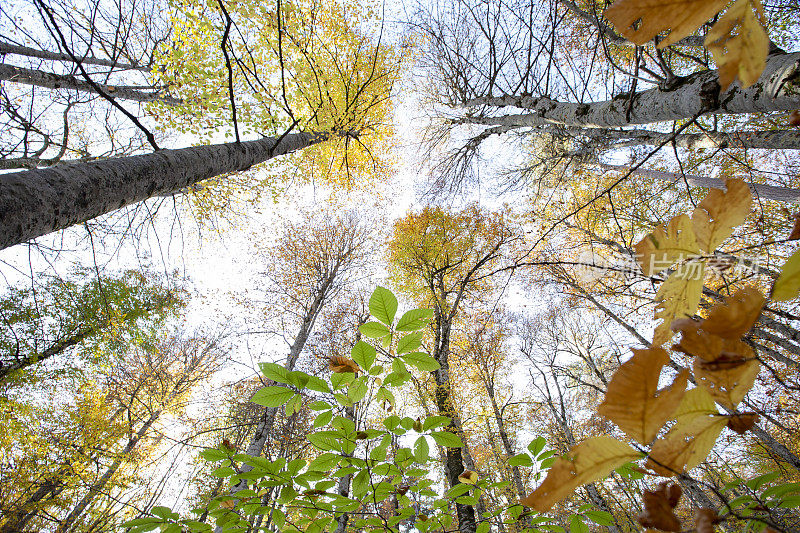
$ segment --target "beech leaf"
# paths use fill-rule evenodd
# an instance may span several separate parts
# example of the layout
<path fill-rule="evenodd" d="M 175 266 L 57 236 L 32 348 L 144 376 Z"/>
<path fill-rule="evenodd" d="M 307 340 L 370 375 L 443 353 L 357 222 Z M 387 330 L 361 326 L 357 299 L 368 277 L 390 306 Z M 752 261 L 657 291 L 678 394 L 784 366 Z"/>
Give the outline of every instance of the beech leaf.
<path fill-rule="evenodd" d="M 638 516 L 638 522 L 644 527 L 651 527 L 663 531 L 677 532 L 681 530 L 681 522 L 673 511 L 677 504 L 681 496 L 682 491 L 679 485 L 662 482 L 656 490 L 645 490 L 643 494 L 644 511 Z"/>
<path fill-rule="evenodd" d="M 796 298 L 800 292 L 800 248 L 791 255 L 783 267 L 780 275 L 773 285 L 771 293 L 771 299 L 778 301 L 787 301 Z"/>
<path fill-rule="evenodd" d="M 677 422 L 665 436 L 655 441 L 649 457 L 648 466 L 658 474 L 667 477 L 686 472 L 703 462 L 715 444 L 718 436 L 727 423 L 727 418 L 720 416 L 696 416 L 685 417 Z"/>
<path fill-rule="evenodd" d="M 604 16 L 613 23 L 621 35 L 635 44 L 642 45 L 664 31 L 670 30 L 666 39 L 659 43 L 659 47 L 667 46 L 676 42 L 693 32 L 715 15 L 727 4 L 727 0 L 617 0 L 612 6 L 605 10 Z"/>
<path fill-rule="evenodd" d="M 605 398 L 596 411 L 612 421 L 624 431 L 628 436 L 642 444 L 647 444 L 654 439 L 663 425 L 674 413 L 685 391 L 689 371 L 684 370 L 675 379 L 671 388 L 657 390 L 662 368 L 669 362 L 669 354 L 660 347 L 640 350 L 634 350 L 634 356 L 617 370 L 608 385 Z"/>
<path fill-rule="evenodd" d="M 739 339 L 750 330 L 760 315 L 766 300 L 762 294 L 756 288 L 747 286 L 737 291 L 734 295 L 726 297 L 723 304 L 717 304 L 709 311 L 707 317 L 700 326 L 703 331 L 729 339 Z"/>
<path fill-rule="evenodd" d="M 557 502 L 569 496 L 578 487 L 605 477 L 611 471 L 626 463 L 641 458 L 640 453 L 634 450 L 630 446 L 608 436 L 598 436 L 586 440 L 577 445 L 564 455 L 556 459 L 548 472 L 546 479 L 532 494 L 521 500 L 521 504 L 533 508 L 539 512 L 547 512 Z"/>
<path fill-rule="evenodd" d="M 329 359 L 328 365 L 330 370 L 334 373 L 356 373 L 360 371 L 360 369 L 357 363 L 351 359 L 341 356 L 334 356 Z"/>
<path fill-rule="evenodd" d="M 674 320 L 686 317 L 691 317 L 696 311 L 700 301 L 703 283 L 703 274 L 704 264 L 697 262 L 691 262 L 680 271 L 674 273 L 663 282 L 656 295 L 657 304 L 654 318 L 663 320 L 655 329 L 653 340 L 653 345 L 660 346 L 671 339 L 673 335 L 670 327 Z"/>
<path fill-rule="evenodd" d="M 644 273 L 649 276 L 668 268 L 677 261 L 685 260 L 698 255 L 700 251 L 694 232 L 692 221 L 687 215 L 683 214 L 671 219 L 666 226 L 662 224 L 635 246 L 636 257 Z"/>
<path fill-rule="evenodd" d="M 699 358 L 694 361 L 693 369 L 697 383 L 707 389 L 714 401 L 729 408 L 734 409 L 752 387 L 760 370 L 760 364 L 756 359 L 745 360 L 739 359 L 727 365 L 720 365 L 718 359 L 715 365 L 706 363 Z"/>
<path fill-rule="evenodd" d="M 769 39 L 762 22 L 766 18 L 760 0 L 737 0 L 714 25 L 709 31 L 704 42 L 707 49 L 711 52 L 718 67 L 720 84 L 723 91 L 738 77 L 744 89 L 757 81 L 766 66 L 766 60 L 769 50 Z"/>
<path fill-rule="evenodd" d="M 719 189 L 711 189 L 706 197 L 694 210 L 692 216 L 692 222 L 694 231 L 699 247 L 710 254 L 726 239 L 732 234 L 733 228 L 743 223 L 750 212 L 752 201 L 752 194 L 747 184 L 739 179 L 727 179 L 726 184 L 726 192 Z"/>

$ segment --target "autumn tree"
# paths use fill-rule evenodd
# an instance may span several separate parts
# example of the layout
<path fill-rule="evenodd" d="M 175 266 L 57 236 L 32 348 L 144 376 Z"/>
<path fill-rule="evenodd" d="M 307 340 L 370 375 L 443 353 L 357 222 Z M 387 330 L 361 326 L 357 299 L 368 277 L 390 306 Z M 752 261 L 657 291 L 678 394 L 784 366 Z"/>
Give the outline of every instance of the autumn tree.
<path fill-rule="evenodd" d="M 411 213 L 396 223 L 388 254 L 391 270 L 398 286 L 422 304 L 433 309 L 434 317 L 432 324 L 433 339 L 430 354 L 441 367 L 430 372 L 435 382 L 434 401 L 439 414 L 451 418 L 448 430 L 460 435 L 464 432 L 451 390 L 450 364 L 451 340 L 454 325 L 462 306 L 487 295 L 491 286 L 491 276 L 509 265 L 509 254 L 516 239 L 508 212 L 488 213 L 472 205 L 461 212 L 449 212 L 439 208 L 425 208 L 419 213 Z M 459 477 L 465 469 L 462 448 L 446 448 L 445 476 L 451 488 L 460 483 Z M 456 503 L 459 531 L 467 532 L 476 530 L 477 524 L 473 506 Z"/>

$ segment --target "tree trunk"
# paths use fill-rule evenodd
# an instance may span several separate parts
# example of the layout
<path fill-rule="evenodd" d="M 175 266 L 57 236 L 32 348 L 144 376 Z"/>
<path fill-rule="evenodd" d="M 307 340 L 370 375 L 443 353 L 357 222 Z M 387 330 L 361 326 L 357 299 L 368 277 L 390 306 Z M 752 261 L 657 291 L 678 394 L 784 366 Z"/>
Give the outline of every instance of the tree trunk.
<path fill-rule="evenodd" d="M 154 196 L 177 192 L 185 187 L 222 174 L 244 170 L 273 157 L 301 149 L 326 139 L 329 134 L 297 133 L 278 138 L 271 137 L 247 142 L 210 145 L 160 151 L 150 154 L 90 162 L 58 165 L 50 168 L 4 174 L 0 174 L 0 249 L 8 247 L 93 218 L 125 206 Z"/>
<path fill-rule="evenodd" d="M 681 183 L 685 180 L 690 186 L 722 189 L 726 188 L 723 180 L 709 177 L 691 174 L 683 174 L 671 172 L 647 169 L 637 169 L 631 170 L 628 166 L 599 163 L 590 163 L 589 165 L 606 171 L 630 172 L 632 176 L 637 176 L 675 183 Z M 755 197 L 784 202 L 800 202 L 800 189 L 760 184 L 747 183 Z"/>
<path fill-rule="evenodd" d="M 4 64 L 0 64 L 0 80 L 37 86 L 52 89 L 65 89 L 98 94 L 96 89 L 88 82 L 72 75 L 63 75 Z M 165 95 L 158 91 L 143 91 L 139 89 L 108 84 L 100 84 L 103 90 L 113 97 L 124 100 L 129 100 L 141 102 L 158 102 L 172 106 L 182 105 L 182 100 Z"/>
<path fill-rule="evenodd" d="M 655 88 L 634 94 L 631 99 L 626 93 L 610 100 L 585 104 L 555 101 L 547 97 L 520 96 L 480 97 L 463 102 L 464 107 L 484 106 L 501 107 L 512 106 L 533 111 L 525 114 L 516 114 L 493 117 L 471 116 L 452 120 L 456 124 L 481 124 L 495 126 L 533 127 L 549 124 L 559 124 L 589 128 L 613 128 L 636 124 L 643 124 L 679 120 L 707 114 L 733 114 L 796 110 L 800 105 L 800 87 L 797 80 L 800 60 L 800 53 L 772 55 L 768 58 L 766 68 L 757 82 L 744 90 L 735 83 L 722 93 L 716 71 L 705 71 L 683 78 L 678 86 L 667 90 Z"/>
<path fill-rule="evenodd" d="M 444 429 L 457 435 L 461 434 L 461 422 L 453 403 L 449 373 L 449 345 L 451 324 L 448 316 L 443 316 L 442 310 L 437 305 L 436 314 L 436 328 L 434 346 L 434 357 L 441 367 L 431 372 L 436 384 L 434 399 L 439 415 L 449 417 L 451 422 Z M 445 455 L 444 472 L 450 489 L 460 483 L 458 477 L 465 470 L 461 448 L 449 448 L 445 447 Z M 458 522 L 458 532 L 463 533 L 476 533 L 477 526 L 474 508 L 470 505 L 455 503 Z"/>
<path fill-rule="evenodd" d="M 18 55 L 43 59 L 74 63 L 73 59 L 69 54 L 53 52 L 17 45 L 11 43 L 0 41 L 0 55 Z M 134 64 L 122 63 L 114 60 L 92 57 L 82 57 L 78 54 L 76 54 L 81 64 L 90 65 L 105 66 L 122 70 L 137 70 L 142 72 L 149 73 L 150 69 L 146 67 Z"/>
<path fill-rule="evenodd" d="M 646 145 L 657 146 L 667 142 L 672 142 L 678 147 L 690 149 L 742 148 L 755 149 L 796 150 L 800 149 L 800 131 L 794 130 L 741 131 L 728 133 L 724 132 L 711 132 L 673 135 L 669 133 L 660 132 L 649 130 L 622 130 L 567 128 L 566 132 L 578 135 L 587 135 L 593 143 L 598 143 L 603 150 L 625 147 Z M 616 141 L 607 144 L 603 141 Z"/>

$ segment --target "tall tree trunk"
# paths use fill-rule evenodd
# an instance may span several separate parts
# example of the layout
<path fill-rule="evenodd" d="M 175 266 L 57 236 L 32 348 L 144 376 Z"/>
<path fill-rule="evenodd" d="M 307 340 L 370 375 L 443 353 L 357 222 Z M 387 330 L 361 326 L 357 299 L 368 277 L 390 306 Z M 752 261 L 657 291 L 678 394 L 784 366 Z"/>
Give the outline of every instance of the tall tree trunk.
<path fill-rule="evenodd" d="M 496 400 L 494 387 L 485 380 L 484 384 L 491 403 L 495 421 L 498 427 L 498 432 L 502 442 L 506 456 L 506 461 L 516 454 L 505 426 L 501 411 Z M 524 485 L 522 479 L 521 473 L 518 466 L 511 466 L 511 468 L 514 485 L 520 498 L 525 498 L 526 494 Z"/>
<path fill-rule="evenodd" d="M 691 174 L 683 174 L 665 171 L 646 169 L 632 169 L 623 165 L 599 163 L 588 163 L 589 166 L 608 171 L 629 172 L 634 176 L 639 176 L 652 179 L 680 184 L 685 180 L 690 186 L 712 188 L 725 190 L 725 184 L 723 180 L 709 177 Z M 766 199 L 784 202 L 800 202 L 800 189 L 752 183 L 747 183 L 755 196 Z"/>
<path fill-rule="evenodd" d="M 746 89 L 742 89 L 735 83 L 722 92 L 716 71 L 705 71 L 683 78 L 677 86 L 667 90 L 656 88 L 634 94 L 632 98 L 625 94 L 611 100 L 586 104 L 555 101 L 547 97 L 519 96 L 480 97 L 471 99 L 462 104 L 466 107 L 486 106 L 499 107 L 512 106 L 532 111 L 528 113 L 497 116 L 471 116 L 452 120 L 456 124 L 480 124 L 498 126 L 532 127 L 553 124 L 591 128 L 613 128 L 636 124 L 644 124 L 685 119 L 704 114 L 735 114 L 794 110 L 800 106 L 796 77 L 799 69 L 800 53 L 772 55 L 768 58 L 766 68 L 757 82 Z"/>
<path fill-rule="evenodd" d="M 50 89 L 65 89 L 98 94 L 97 90 L 89 83 L 75 76 L 57 74 L 5 64 L 0 64 L 0 80 L 42 87 Z M 166 96 L 158 91 L 143 91 L 139 89 L 102 83 L 102 88 L 110 95 L 118 99 L 142 102 L 158 102 L 173 106 L 181 105 L 183 101 L 174 97 Z"/>
<path fill-rule="evenodd" d="M 570 128 L 564 130 L 569 133 L 588 136 L 595 145 L 599 144 L 603 150 L 625 147 L 646 145 L 655 146 L 670 142 L 681 148 L 693 149 L 738 148 L 786 150 L 800 150 L 800 130 L 777 130 L 722 132 L 710 132 L 674 135 L 658 131 L 634 129 L 630 130 L 592 129 Z"/>
<path fill-rule="evenodd" d="M 19 55 L 29 57 L 74 63 L 73 58 L 68 54 L 57 52 L 53 52 L 17 45 L 11 43 L 0 41 L 0 55 Z M 105 66 L 121 70 L 134 70 L 149 73 L 150 69 L 148 67 L 135 64 L 124 63 L 109 59 L 98 58 L 91 56 L 82 57 L 80 54 L 75 54 L 83 65 L 90 65 Z"/>
<path fill-rule="evenodd" d="M 450 417 L 450 422 L 444 429 L 457 435 L 462 434 L 462 425 L 452 398 L 449 365 L 449 348 L 452 312 L 445 316 L 437 304 L 435 311 L 436 319 L 436 326 L 433 356 L 442 367 L 431 372 L 436 384 L 434 399 L 439 415 Z M 446 478 L 450 489 L 460 483 L 458 477 L 465 470 L 461 448 L 446 448 L 444 470 Z M 459 503 L 455 503 L 458 522 L 458 529 L 460 533 L 475 533 L 477 528 L 474 506 Z"/>
<path fill-rule="evenodd" d="M 85 221 L 125 206 L 158 195 L 174 193 L 188 186 L 219 175 L 243 170 L 277 156 L 292 152 L 322 141 L 330 136 L 325 133 L 296 133 L 277 138 L 270 137 L 252 141 L 191 147 L 174 150 L 163 150 L 150 154 L 82 163 L 64 164 L 49 168 L 4 174 L 0 174 L 0 249 Z"/>

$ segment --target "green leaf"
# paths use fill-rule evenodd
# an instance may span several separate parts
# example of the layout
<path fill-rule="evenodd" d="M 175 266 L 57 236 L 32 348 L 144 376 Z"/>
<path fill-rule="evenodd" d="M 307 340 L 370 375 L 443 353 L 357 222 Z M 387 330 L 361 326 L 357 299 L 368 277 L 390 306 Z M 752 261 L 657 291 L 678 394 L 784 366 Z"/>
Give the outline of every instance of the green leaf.
<path fill-rule="evenodd" d="M 438 369 L 442 366 L 431 356 L 422 352 L 412 352 L 403 356 L 403 359 L 409 364 L 423 371 L 433 371 Z"/>
<path fill-rule="evenodd" d="M 277 407 L 285 403 L 295 395 L 294 391 L 282 386 L 268 386 L 261 389 L 254 394 L 251 400 L 251 402 L 267 407 Z"/>
<path fill-rule="evenodd" d="M 459 484 L 450 489 L 447 493 L 448 497 L 455 498 L 467 493 L 474 486 L 469 484 L 459 483 Z"/>
<path fill-rule="evenodd" d="M 533 465 L 533 462 L 529 455 L 524 453 L 520 453 L 512 457 L 508 460 L 508 466 L 524 466 L 528 467 Z"/>
<path fill-rule="evenodd" d="M 204 450 L 200 452 L 201 457 L 208 461 L 213 461 L 211 462 L 218 461 L 224 459 L 229 456 L 224 452 L 217 449 L 213 449 L 209 448 Z"/>
<path fill-rule="evenodd" d="M 451 423 L 451 419 L 447 417 L 438 415 L 434 415 L 426 418 L 423 422 L 423 431 L 427 431 L 434 428 L 439 427 L 446 426 Z"/>
<path fill-rule="evenodd" d="M 286 416 L 290 416 L 294 413 L 299 411 L 301 407 L 301 402 L 302 400 L 300 394 L 296 394 L 286 403 L 285 410 Z"/>
<path fill-rule="evenodd" d="M 460 437 L 457 435 L 448 431 L 436 431 L 431 434 L 437 444 L 447 447 L 452 448 L 458 448 L 463 447 L 463 443 Z"/>
<path fill-rule="evenodd" d="M 376 358 L 376 349 L 372 346 L 362 341 L 358 341 L 351 350 L 351 357 L 361 368 L 366 370 L 371 368 Z"/>
<path fill-rule="evenodd" d="M 306 438 L 317 448 L 324 451 L 337 450 L 341 450 L 341 444 L 339 440 L 341 437 L 339 433 L 332 431 L 319 431 L 314 433 L 308 434 Z"/>
<path fill-rule="evenodd" d="M 427 440 L 425 436 L 420 436 L 417 440 L 414 446 L 414 456 L 417 462 L 423 464 L 429 461 L 429 446 Z"/>
<path fill-rule="evenodd" d="M 476 533 L 488 533 L 490 530 L 490 522 L 486 521 L 482 521 L 478 526 L 476 530 Z"/>
<path fill-rule="evenodd" d="M 791 300 L 797 297 L 800 290 L 800 248 L 790 256 L 783 267 L 780 275 L 774 284 L 771 293 L 771 299 L 778 301 L 786 301 Z"/>
<path fill-rule="evenodd" d="M 323 410 L 331 409 L 333 407 L 329 403 L 321 400 L 317 400 L 317 401 L 312 402 L 309 406 L 310 409 L 318 411 Z"/>
<path fill-rule="evenodd" d="M 391 334 L 389 329 L 384 325 L 378 322 L 372 322 L 363 323 L 359 328 L 359 331 L 365 336 L 369 338 L 382 338 Z"/>
<path fill-rule="evenodd" d="M 777 505 L 778 508 L 791 508 L 800 507 L 800 495 L 792 495 L 788 496 L 784 496 L 781 500 Z"/>
<path fill-rule="evenodd" d="M 570 520 L 570 533 L 590 533 L 589 528 L 579 515 L 573 515 Z"/>
<path fill-rule="evenodd" d="M 332 411 L 324 411 L 315 418 L 313 425 L 314 428 L 318 428 L 326 425 L 330 422 L 333 417 Z"/>
<path fill-rule="evenodd" d="M 391 430 L 397 427 L 400 423 L 401 419 L 396 415 L 391 415 L 383 420 L 383 424 L 387 429 Z"/>
<path fill-rule="evenodd" d="M 751 479 L 745 482 L 745 485 L 749 488 L 753 490 L 757 490 L 764 485 L 771 482 L 780 477 L 780 473 L 776 472 L 770 472 Z"/>
<path fill-rule="evenodd" d="M 366 377 L 362 376 L 355 380 L 351 385 L 348 390 L 348 397 L 354 402 L 358 402 L 362 400 L 366 395 L 368 391 L 368 387 L 366 381 Z"/>
<path fill-rule="evenodd" d="M 406 312 L 400 319 L 396 327 L 396 331 L 415 331 L 420 329 L 428 323 L 427 319 L 433 316 L 433 311 L 429 309 L 414 309 Z"/>
<path fill-rule="evenodd" d="M 282 365 L 271 363 L 259 363 L 260 370 L 265 377 L 274 381 L 281 383 L 287 383 L 289 382 L 287 378 L 288 372 Z"/>
<path fill-rule="evenodd" d="M 610 526 L 614 524 L 615 520 L 612 514 L 605 511 L 597 510 L 586 510 L 583 514 L 592 521 L 599 525 L 604 526 Z"/>
<path fill-rule="evenodd" d="M 388 289 L 378 286 L 370 297 L 369 304 L 369 308 L 370 314 L 385 324 L 390 325 L 394 318 L 398 305 L 397 299 Z"/>
<path fill-rule="evenodd" d="M 421 346 L 421 342 L 422 332 L 416 332 L 405 335 L 398 340 L 397 347 L 397 354 L 400 355 L 406 353 L 411 352 L 415 350 Z"/>
<path fill-rule="evenodd" d="M 535 439 L 528 445 L 528 449 L 535 458 L 542 450 L 546 444 L 546 440 L 540 436 Z"/>
<path fill-rule="evenodd" d="M 293 385 L 300 389 L 304 388 L 311 378 L 308 374 L 300 371 L 292 371 L 287 374 L 287 379 L 286 383 Z"/>

